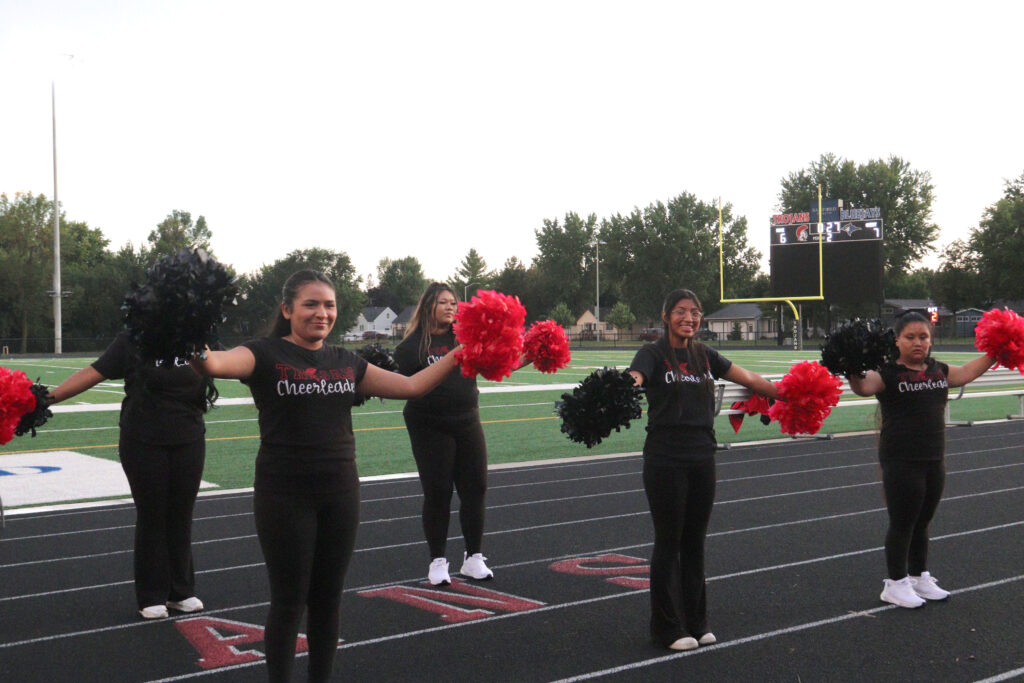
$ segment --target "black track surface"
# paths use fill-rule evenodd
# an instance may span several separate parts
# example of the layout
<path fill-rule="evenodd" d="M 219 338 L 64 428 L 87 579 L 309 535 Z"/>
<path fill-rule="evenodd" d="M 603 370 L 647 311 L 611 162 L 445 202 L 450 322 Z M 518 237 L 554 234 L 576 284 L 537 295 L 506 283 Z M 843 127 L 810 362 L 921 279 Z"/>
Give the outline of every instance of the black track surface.
<path fill-rule="evenodd" d="M 930 570 L 953 595 L 948 601 L 906 611 L 878 601 L 886 568 L 881 548 L 886 525 L 873 435 L 739 447 L 718 453 L 718 492 L 707 549 L 709 620 L 720 644 L 678 654 L 653 646 L 647 638 L 648 598 L 644 585 L 652 535 L 637 455 L 491 470 L 485 552 L 496 575 L 492 581 L 434 589 L 424 583 L 429 558 L 419 520 L 420 492 L 416 478 L 364 482 L 360 536 L 343 600 L 342 642 L 334 668 L 338 681 L 536 681 L 605 679 L 620 681 L 971 681 L 1024 674 L 1024 423 L 1004 422 L 948 431 L 946 494 L 932 525 Z M 10 515 L 0 545 L 0 680 L 11 681 L 266 680 L 260 649 L 268 587 L 251 515 L 251 494 L 204 495 L 196 505 L 194 533 L 198 591 L 208 611 L 147 623 L 136 617 L 131 583 L 134 510 L 130 506 Z M 463 552 L 454 517 L 448 555 L 456 572 Z M 305 680 L 305 658 L 299 657 L 295 680 Z"/>

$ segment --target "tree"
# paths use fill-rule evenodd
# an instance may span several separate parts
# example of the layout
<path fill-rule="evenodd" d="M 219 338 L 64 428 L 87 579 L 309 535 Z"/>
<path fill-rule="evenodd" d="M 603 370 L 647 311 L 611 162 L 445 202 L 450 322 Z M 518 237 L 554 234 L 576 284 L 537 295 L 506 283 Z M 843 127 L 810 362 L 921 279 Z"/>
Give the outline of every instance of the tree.
<path fill-rule="evenodd" d="M 359 313 L 364 306 L 365 296 L 360 288 L 361 279 L 357 275 L 349 257 L 346 253 L 320 248 L 293 251 L 283 258 L 239 279 L 240 299 L 239 307 L 229 313 L 229 322 L 226 328 L 246 337 L 264 333 L 276 316 L 281 299 L 282 287 L 289 276 L 298 270 L 309 269 L 318 271 L 333 281 L 336 290 L 337 308 L 336 332 L 343 332 L 353 326 Z"/>
<path fill-rule="evenodd" d="M 643 209 L 636 209 L 627 216 L 617 214 L 601 222 L 602 283 L 607 279 L 615 284 L 620 300 L 627 302 L 639 319 L 654 322 L 660 320 L 662 299 L 668 292 L 680 287 L 691 288 L 711 309 L 719 297 L 719 267 L 718 210 L 716 203 L 705 203 L 689 193 L 684 193 L 666 203 L 658 202 Z M 747 224 L 745 218 L 734 218 L 730 203 L 722 209 L 723 231 L 722 249 L 726 298 L 748 295 L 758 282 L 760 253 L 747 245 Z"/>
<path fill-rule="evenodd" d="M 1000 299 L 1024 299 L 1024 280 L 1021 276 L 1021 256 L 1024 252 L 1024 172 L 1020 177 L 1005 183 L 1004 196 L 986 209 L 978 227 L 972 230 L 969 239 L 969 247 L 972 257 L 976 259 L 977 269 L 989 300 Z"/>
<path fill-rule="evenodd" d="M 615 327 L 619 329 L 626 329 L 636 321 L 636 316 L 633 314 L 628 305 L 623 302 L 619 302 L 613 306 L 612 310 L 605 316 L 605 320 L 610 323 Z"/>
<path fill-rule="evenodd" d="M 427 285 L 427 281 L 423 274 L 421 265 L 416 257 L 408 256 L 402 259 L 394 260 L 386 257 L 379 262 L 377 271 L 378 285 L 367 290 L 367 295 L 370 305 L 389 307 L 396 312 L 402 311 L 405 307 L 416 303 Z"/>
<path fill-rule="evenodd" d="M 574 324 L 576 319 L 571 309 L 564 302 L 560 302 L 549 312 L 548 319 L 553 320 L 563 327 L 567 328 Z"/>
<path fill-rule="evenodd" d="M 528 272 L 526 266 L 514 256 L 507 259 L 502 269 L 494 275 L 492 284 L 496 290 L 511 296 L 518 296 L 523 302 L 528 296 Z"/>
<path fill-rule="evenodd" d="M 885 292 L 888 297 L 902 299 L 926 299 L 931 298 L 934 290 L 934 279 L 937 271 L 927 268 L 920 268 L 907 273 L 901 273 L 891 278 Z"/>
<path fill-rule="evenodd" d="M 980 274 L 977 256 L 963 240 L 956 240 L 946 248 L 944 260 L 933 278 L 933 295 L 940 302 L 954 311 L 970 307 L 982 307 L 994 297 L 986 294 L 986 287 Z"/>
<path fill-rule="evenodd" d="M 578 214 L 570 212 L 565 215 L 563 225 L 557 220 L 544 219 L 542 228 L 535 231 L 539 254 L 534 258 L 533 265 L 537 273 L 537 289 L 534 293 L 535 305 L 540 310 L 549 310 L 560 302 L 565 302 L 571 310 L 581 310 L 595 305 L 594 268 L 595 251 L 594 244 L 597 234 L 597 217 L 593 213 L 583 220 Z"/>
<path fill-rule="evenodd" d="M 173 210 L 148 236 L 151 257 L 154 262 L 161 257 L 175 252 L 180 249 L 190 249 L 200 248 L 212 254 L 210 247 L 211 232 L 207 225 L 205 217 L 199 216 L 194 224 L 190 212 Z"/>
<path fill-rule="evenodd" d="M 931 209 L 934 196 L 930 172 L 914 170 L 906 160 L 893 156 L 886 160 L 878 159 L 859 165 L 831 154 L 824 154 L 806 168 L 792 173 L 782 180 L 779 201 L 782 212 L 803 212 L 817 205 L 819 183 L 825 199 L 844 199 L 844 208 L 880 208 L 884 224 L 883 243 L 886 287 L 928 252 L 933 251 L 939 228 L 931 219 Z"/>
<path fill-rule="evenodd" d="M 52 331 L 52 303 L 48 290 L 52 289 L 53 276 L 52 223 L 54 204 L 43 195 L 16 193 L 13 200 L 0 193 L 0 291 L 4 298 L 3 331 L 0 336 L 18 337 L 21 354 L 27 352 L 30 329 L 35 336 L 43 334 L 47 320 Z"/>
<path fill-rule="evenodd" d="M 465 296 L 470 297 L 479 289 L 491 289 L 492 274 L 488 272 L 486 263 L 482 256 L 473 248 L 471 248 L 450 280 L 448 284 L 454 288 L 460 297 Z"/>

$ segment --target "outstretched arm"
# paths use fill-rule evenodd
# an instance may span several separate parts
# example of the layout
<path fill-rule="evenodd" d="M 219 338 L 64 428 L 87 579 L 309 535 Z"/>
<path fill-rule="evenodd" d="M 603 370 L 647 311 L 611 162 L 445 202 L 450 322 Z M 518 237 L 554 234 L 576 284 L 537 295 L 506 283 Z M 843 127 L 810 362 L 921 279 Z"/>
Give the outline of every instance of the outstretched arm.
<path fill-rule="evenodd" d="M 856 374 L 850 376 L 849 381 L 850 386 L 854 393 L 861 396 L 873 396 L 885 390 L 885 385 L 881 375 L 876 371 L 870 370 L 860 375 Z"/>
<path fill-rule="evenodd" d="M 357 386 L 357 390 L 363 394 L 384 398 L 405 399 L 421 397 L 437 387 L 457 366 L 453 350 L 438 361 L 411 376 L 406 376 L 384 370 L 373 365 L 368 365 L 364 376 Z"/>
<path fill-rule="evenodd" d="M 746 387 L 752 391 L 763 396 L 774 399 L 778 399 L 778 391 L 776 386 L 760 375 L 733 364 L 724 375 L 724 378 L 728 380 Z"/>
<path fill-rule="evenodd" d="M 194 358 L 189 361 L 193 368 L 200 374 L 223 379 L 246 379 L 251 376 L 255 368 L 255 358 L 251 350 L 243 345 L 226 351 L 213 351 L 207 350 L 205 359 Z"/>
<path fill-rule="evenodd" d="M 55 403 L 65 400 L 81 393 L 93 387 L 100 382 L 105 380 L 106 378 L 90 365 L 77 371 L 49 392 Z"/>
<path fill-rule="evenodd" d="M 968 362 L 961 366 L 949 366 L 948 379 L 950 387 L 959 387 L 967 384 L 979 377 L 996 363 L 996 359 L 986 355 L 982 355 Z"/>

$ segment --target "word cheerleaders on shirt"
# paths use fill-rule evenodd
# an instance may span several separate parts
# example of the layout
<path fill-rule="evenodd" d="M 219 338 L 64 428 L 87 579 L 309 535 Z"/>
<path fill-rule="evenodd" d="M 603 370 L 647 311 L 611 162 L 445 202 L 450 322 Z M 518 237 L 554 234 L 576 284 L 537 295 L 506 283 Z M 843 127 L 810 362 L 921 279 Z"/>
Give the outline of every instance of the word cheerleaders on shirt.
<path fill-rule="evenodd" d="M 667 385 L 677 382 L 703 383 L 710 375 L 710 370 L 702 374 L 691 374 L 688 367 L 688 362 L 679 362 L 680 373 L 673 372 L 667 360 L 665 364 L 668 369 L 665 374 L 664 381 Z"/>
<path fill-rule="evenodd" d="M 428 366 L 432 365 L 442 359 L 450 350 L 445 346 L 440 347 L 434 347 L 430 348 L 426 360 Z"/>
<path fill-rule="evenodd" d="M 310 368 L 301 369 L 285 364 L 276 364 L 275 368 L 281 373 L 275 389 L 279 396 L 297 395 L 355 393 L 355 373 L 353 368 L 349 367 L 324 369 Z"/>
<path fill-rule="evenodd" d="M 911 372 L 899 373 L 896 377 L 900 380 L 897 388 L 900 393 L 935 390 L 948 388 L 948 380 L 940 375 L 936 376 L 928 376 L 923 372 Z"/>

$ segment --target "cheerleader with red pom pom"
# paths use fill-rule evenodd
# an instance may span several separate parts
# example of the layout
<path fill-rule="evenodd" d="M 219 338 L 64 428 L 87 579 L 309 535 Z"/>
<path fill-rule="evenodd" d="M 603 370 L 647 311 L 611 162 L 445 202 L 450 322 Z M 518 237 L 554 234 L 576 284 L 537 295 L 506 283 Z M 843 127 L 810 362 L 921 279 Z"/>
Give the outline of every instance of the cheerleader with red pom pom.
<path fill-rule="evenodd" d="M 498 381 L 519 367 L 523 345 L 522 328 L 525 312 L 518 300 L 492 291 L 480 291 L 472 303 L 460 305 L 457 295 L 450 286 L 437 282 L 430 284 L 420 298 L 405 336 L 394 352 L 401 373 L 410 375 L 432 365 L 460 343 L 464 344 L 458 353 L 462 371 L 453 370 L 436 389 L 419 399 L 407 401 L 403 413 L 423 492 L 422 521 L 430 556 L 427 580 L 433 585 L 450 584 L 449 563 L 445 556 L 453 491 L 458 491 L 460 501 L 459 520 L 465 547 L 459 574 L 480 581 L 494 577 L 482 553 L 487 475 L 487 448 L 479 416 L 477 373 Z"/>
<path fill-rule="evenodd" d="M 948 365 L 931 358 L 931 325 L 923 315 L 911 311 L 898 319 L 894 327 L 899 357 L 878 369 L 850 376 L 850 386 L 860 396 L 876 396 L 881 410 L 882 422 L 879 443 L 879 456 L 889 521 L 885 542 L 885 553 L 888 573 L 880 599 L 907 609 L 919 607 L 929 600 L 944 600 L 950 593 L 940 588 L 927 569 L 928 527 L 942 496 L 945 476 L 945 423 L 944 412 L 949 387 L 958 387 L 973 381 L 996 363 L 995 354 L 978 357 L 961 366 Z"/>
<path fill-rule="evenodd" d="M 640 348 L 628 370 L 638 385 L 646 386 L 649 407 L 647 434 L 643 451 L 643 481 L 652 516 L 655 536 L 650 575 L 651 635 L 656 643 L 674 650 L 687 650 L 716 642 L 707 625 L 704 566 L 704 545 L 716 487 L 714 415 L 715 379 L 723 378 L 740 384 L 765 397 L 778 398 L 776 386 L 759 375 L 739 367 L 696 339 L 703 313 L 699 298 L 692 291 L 681 289 L 670 292 L 663 305 L 664 336 L 660 340 Z"/>

